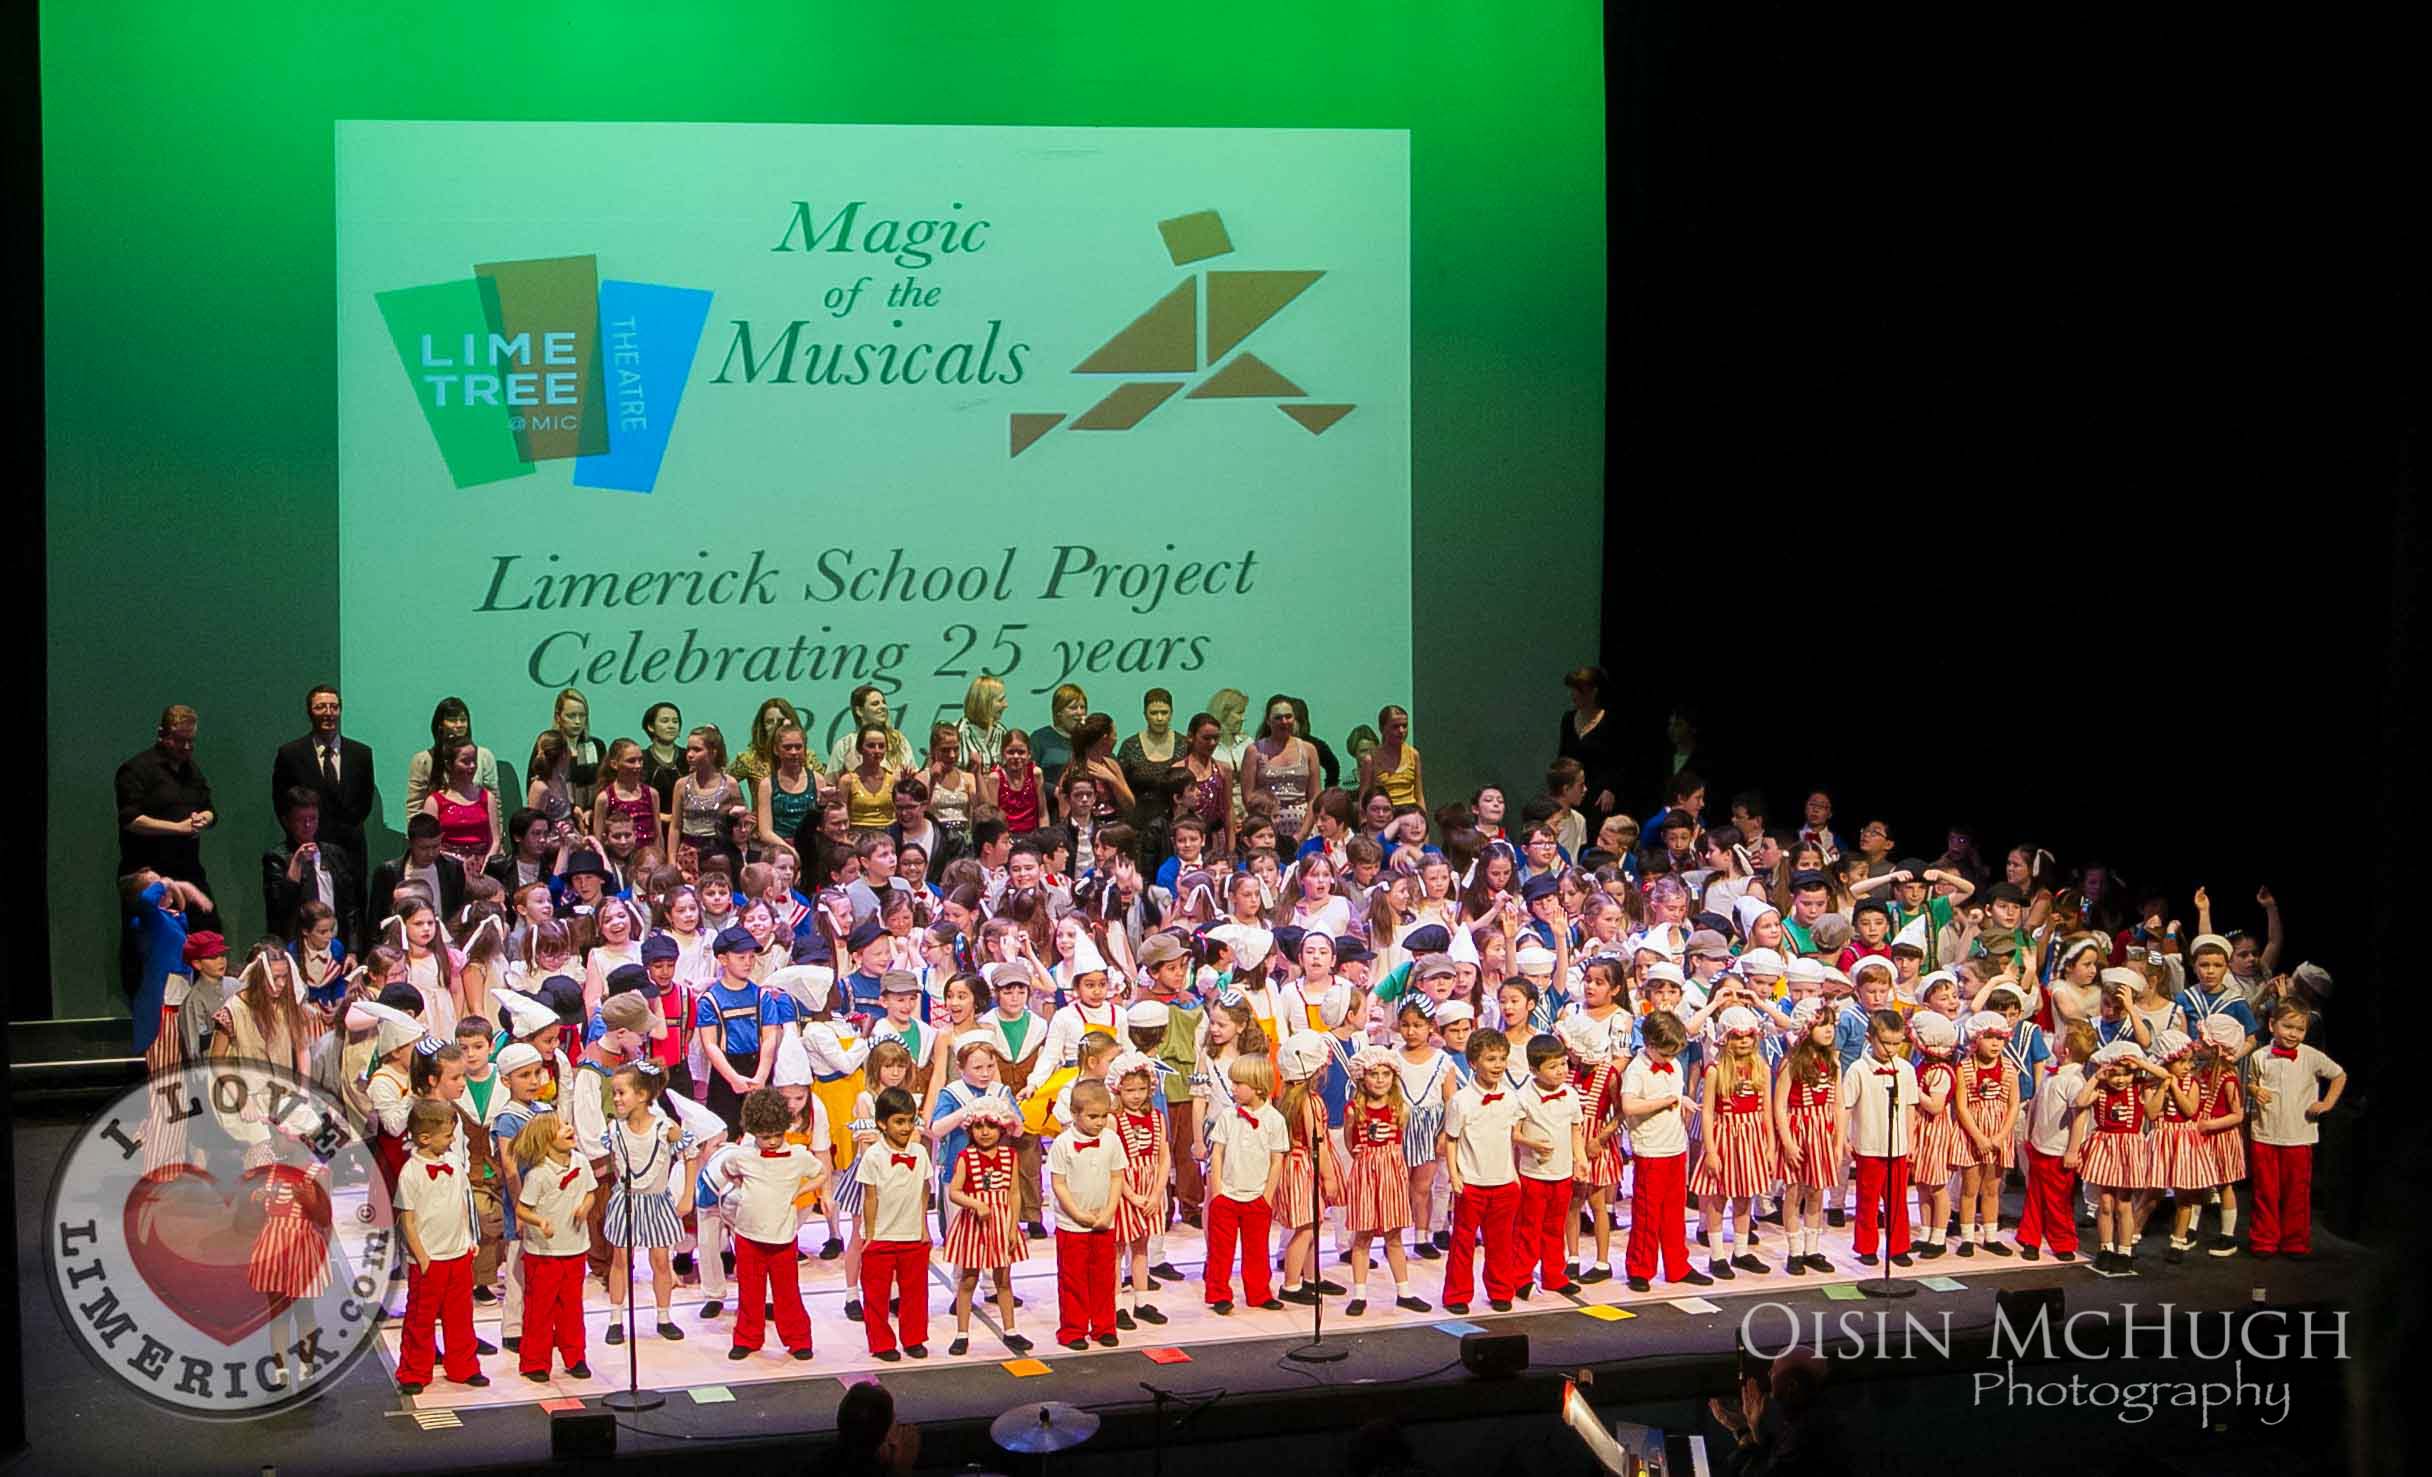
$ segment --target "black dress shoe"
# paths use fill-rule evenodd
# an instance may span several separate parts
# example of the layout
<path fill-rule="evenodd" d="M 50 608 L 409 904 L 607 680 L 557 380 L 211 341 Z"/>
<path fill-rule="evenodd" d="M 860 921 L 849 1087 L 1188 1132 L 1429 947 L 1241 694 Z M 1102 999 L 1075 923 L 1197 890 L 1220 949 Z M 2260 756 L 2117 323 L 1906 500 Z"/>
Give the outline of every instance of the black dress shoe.
<path fill-rule="evenodd" d="M 842 1256 L 845 1248 L 842 1240 L 830 1236 L 822 1245 L 817 1257 L 823 1261 L 832 1261 Z M 731 1276 L 731 1253 L 725 1254 L 728 1261 L 728 1271 Z"/>
<path fill-rule="evenodd" d="M 950 1356 L 959 1356 L 969 1353 L 969 1340 L 967 1336 L 957 1335 L 949 1344 L 947 1352 Z"/>
<path fill-rule="evenodd" d="M 926 1359 L 930 1354 L 925 1344 L 912 1344 L 904 1346 L 903 1352 L 908 1356 L 914 1359 Z"/>
<path fill-rule="evenodd" d="M 488 1377 L 484 1374 L 478 1372 L 460 1381 L 452 1381 L 470 1388 L 485 1388 L 491 1383 Z"/>
<path fill-rule="evenodd" d="M 592 1377 L 592 1372 L 587 1363 L 577 1363 L 566 1367 L 565 1372 L 568 1377 L 579 1379 L 588 1379 Z"/>
<path fill-rule="evenodd" d="M 1733 1257 L 1731 1265 L 1741 1270 L 1757 1274 L 1765 1274 L 1773 1269 L 1765 1262 L 1750 1253 Z"/>
<path fill-rule="evenodd" d="M 1609 1268 L 1598 1265 L 1587 1268 L 1577 1279 L 1584 1284 L 1594 1284 L 1609 1280 L 1613 1274 Z"/>
<path fill-rule="evenodd" d="M 1116 1327 L 1122 1331 L 1135 1331 L 1137 1326 L 1134 1317 L 1130 1312 L 1119 1309 L 1116 1315 Z"/>
<path fill-rule="evenodd" d="M 1509 1299 L 1489 1299 L 1489 1307 L 1496 1312 L 1508 1312 L 1512 1310 L 1513 1304 Z"/>
<path fill-rule="evenodd" d="M 1827 1210 L 1826 1215 L 1828 1225 L 1833 1228 L 1842 1228 L 1846 1222 L 1846 1213 L 1843 1208 L 1835 1207 Z"/>
<path fill-rule="evenodd" d="M 625 1337 L 623 1324 L 621 1320 L 609 1323 L 606 1331 L 604 1341 L 611 1345 L 622 1345 L 625 1341 Z"/>
<path fill-rule="evenodd" d="M 1862 1266 L 1873 1267 L 1879 1264 L 1879 1257 L 1874 1251 L 1856 1254 L 1855 1260 Z"/>
<path fill-rule="evenodd" d="M 1061 1346 L 1069 1351 L 1084 1351 L 1088 1346 L 1088 1340 L 1083 1337 L 1059 1341 Z"/>
<path fill-rule="evenodd" d="M 1437 1248 L 1432 1241 L 1422 1241 L 1414 1248 L 1413 1253 L 1418 1259 L 1432 1261 L 1441 1259 L 1444 1253 Z"/>
<path fill-rule="evenodd" d="M 1627 1277 L 1625 1284 L 1630 1290 L 1637 1293 L 1645 1293 L 1651 1290 L 1651 1285 L 1647 1279 L 1636 1277 Z"/>
<path fill-rule="evenodd" d="M 1341 1296 L 1347 1291 L 1346 1287 L 1321 1279 L 1314 1281 L 1314 1287 L 1319 1293 L 1331 1296 Z"/>
<path fill-rule="evenodd" d="M 1444 1311 L 1459 1316 L 1466 1316 L 1469 1311 L 1469 1305 L 1465 1303 L 1447 1302 L 1444 1306 Z"/>
<path fill-rule="evenodd" d="M 1152 1265 L 1150 1272 L 1152 1278 L 1172 1282 L 1180 1282 L 1185 1280 L 1184 1274 L 1169 1262 L 1160 1262 Z"/>
<path fill-rule="evenodd" d="M 1423 1300 L 1414 1296 L 1396 1297 L 1395 1306 L 1406 1311 L 1417 1313 L 1426 1313 L 1432 1311 L 1431 1306 Z"/>
<path fill-rule="evenodd" d="M 2006 1243 L 1996 1240 L 1988 1240 L 1982 1244 L 1982 1250 L 1990 1256 L 2006 1258 L 2013 1254 L 2013 1248 Z"/>
<path fill-rule="evenodd" d="M 1804 1275 L 1810 1270 L 1803 1256 L 1792 1256 L 1786 1264 L 1785 1270 L 1792 1275 Z"/>
<path fill-rule="evenodd" d="M 487 1286 L 476 1286 L 472 1292 L 473 1300 L 478 1304 L 486 1304 L 498 1301 L 496 1292 Z"/>
<path fill-rule="evenodd" d="M 1119 1346 L 1119 1337 L 1113 1333 L 1103 1333 L 1095 1336 L 1095 1342 L 1099 1347 L 1110 1348 Z"/>
<path fill-rule="evenodd" d="M 1434 1233 L 1431 1238 L 1432 1245 L 1439 1251 L 1449 1250 L 1450 1240 L 1448 1232 L 1439 1231 Z"/>
<path fill-rule="evenodd" d="M 1890 1259 L 1892 1265 L 1905 1268 L 1913 1265 L 1914 1258 L 1908 1253 L 1901 1253 L 1892 1255 Z"/>
<path fill-rule="evenodd" d="M 1708 1271 L 1712 1277 L 1718 1280 L 1733 1280 L 1736 1275 L 1731 1262 L 1720 1257 L 1711 1259 Z"/>
<path fill-rule="evenodd" d="M 520 1336 L 502 1338 L 501 1343 L 502 1347 L 509 1351 L 520 1351 Z"/>
<path fill-rule="evenodd" d="M 1681 1284 L 1700 1287 L 1713 1285 L 1715 1278 L 1691 1269 L 1673 1281 Z"/>
<path fill-rule="evenodd" d="M 1356 1317 L 1364 1315 L 1367 1305 L 1365 1298 L 1353 1298 L 1345 1305 L 1342 1311 L 1345 1316 Z"/>
<path fill-rule="evenodd" d="M 685 1336 L 680 1327 L 672 1322 L 662 1321 L 657 1326 L 657 1330 L 662 1338 L 671 1341 L 681 1341 Z"/>
<path fill-rule="evenodd" d="M 844 1305 L 843 1311 L 848 1320 L 858 1322 L 863 1321 L 864 1312 L 862 1305 L 858 1299 L 848 1299 Z"/>
<path fill-rule="evenodd" d="M 476 1355 L 485 1357 L 499 1352 L 499 1348 L 486 1340 L 477 1338 L 476 1343 Z"/>
<path fill-rule="evenodd" d="M 1028 1354 L 1035 1346 L 1031 1340 L 1016 1333 L 1009 1333 L 1004 1336 L 1002 1341 L 1007 1348 L 1017 1354 Z"/>
<path fill-rule="evenodd" d="M 1138 1321 L 1161 1327 L 1169 1321 L 1165 1315 L 1153 1305 L 1143 1303 L 1137 1305 L 1135 1315 Z"/>
<path fill-rule="evenodd" d="M 1813 1270 L 1820 1273 L 1830 1274 L 1834 1269 L 1829 1259 L 1820 1254 L 1810 1254 L 1805 1259 L 1808 1266 Z"/>
<path fill-rule="evenodd" d="M 1209 1305 L 1209 1311 L 1220 1316 L 1230 1316 L 1234 1309 L 1234 1304 L 1229 1300 L 1222 1300 Z"/>
<path fill-rule="evenodd" d="M 2040 1249 L 2035 1246 L 2021 1246 L 2018 1250 L 2018 1254 L 2026 1261 L 2037 1261 L 2040 1257 Z"/>
<path fill-rule="evenodd" d="M 883 1362 L 898 1362 L 902 1356 L 901 1352 L 896 1349 L 888 1349 L 888 1350 L 876 1352 L 873 1357 Z"/>
<path fill-rule="evenodd" d="M 1283 1302 L 1307 1306 L 1316 1303 L 1319 1299 L 1319 1294 L 1304 1285 L 1303 1287 L 1284 1289 L 1278 1295 Z"/>
<path fill-rule="evenodd" d="M 739 1346 L 735 1346 L 730 1349 L 727 1357 L 732 1361 L 740 1361 L 751 1357 L 755 1350 Z"/>
<path fill-rule="evenodd" d="M 1270 1298 L 1256 1305 L 1258 1309 L 1265 1311 L 1280 1311 L 1286 1305 L 1271 1296 Z"/>

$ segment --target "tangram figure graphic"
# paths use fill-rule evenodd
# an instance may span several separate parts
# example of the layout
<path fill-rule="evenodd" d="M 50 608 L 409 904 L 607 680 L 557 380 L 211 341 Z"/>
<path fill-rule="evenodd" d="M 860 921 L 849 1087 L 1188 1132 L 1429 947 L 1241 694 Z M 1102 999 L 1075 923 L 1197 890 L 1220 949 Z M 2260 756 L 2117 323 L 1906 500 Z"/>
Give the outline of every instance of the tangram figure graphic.
<path fill-rule="evenodd" d="M 1076 431 L 1128 431 L 1185 387 L 1188 377 L 1217 366 L 1189 388 L 1185 399 L 1290 399 L 1278 409 L 1317 436 L 1352 412 L 1355 405 L 1310 403 L 1301 388 L 1252 352 L 1233 352 L 1251 334 L 1325 274 L 1316 270 L 1205 271 L 1186 276 L 1177 286 L 1073 368 L 1080 374 L 1183 376 L 1175 379 L 1125 380 L 1076 418 L 1059 413 L 1014 413 L 1010 418 L 1010 456 L 1018 456 L 1057 426 Z M 1173 264 L 1182 267 L 1230 253 L 1233 248 L 1219 214 L 1211 209 L 1158 222 L 1158 228 Z M 1204 356 L 1199 345 L 1200 293 L 1206 293 L 1206 340 Z"/>

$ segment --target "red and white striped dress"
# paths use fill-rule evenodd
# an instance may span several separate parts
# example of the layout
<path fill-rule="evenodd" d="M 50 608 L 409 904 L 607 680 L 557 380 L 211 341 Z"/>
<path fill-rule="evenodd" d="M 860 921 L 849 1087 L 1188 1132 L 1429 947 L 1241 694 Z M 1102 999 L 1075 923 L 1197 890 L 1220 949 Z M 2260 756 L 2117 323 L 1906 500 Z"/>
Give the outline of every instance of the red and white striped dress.
<path fill-rule="evenodd" d="M 1287 1123 L 1290 1146 L 1270 1202 L 1275 1221 L 1288 1231 L 1312 1225 L 1320 1209 L 1320 1187 L 1316 1161 L 1317 1145 L 1327 1138 L 1323 1103 L 1313 1090 L 1304 1096 L 1299 1123 Z"/>
<path fill-rule="evenodd" d="M 2007 1080 L 2014 1080 L 2015 1069 L 2006 1059 L 1998 1058 L 1992 1065 L 1971 1062 L 1962 1074 L 1963 1085 L 1970 1098 L 1970 1110 L 1977 1127 L 1993 1144 L 1990 1156 L 1977 1156 L 1962 1134 L 1956 1136 L 1961 1147 L 1969 1152 L 1969 1160 L 2006 1172 L 2014 1150 L 2013 1125 L 1995 1121 L 2005 1111 L 2003 1103 Z M 2020 1116 L 2011 1110 L 2012 1120 Z"/>
<path fill-rule="evenodd" d="M 1918 1070 L 1920 1099 L 1931 1099 L 1939 1086 L 1945 1093 L 1942 1113 L 1929 1119 L 1920 1111 L 1916 1126 L 1916 1144 L 1912 1154 L 1911 1181 L 1923 1190 L 1939 1190 L 1954 1170 L 1975 1164 L 1974 1156 L 1959 1129 L 1956 1116 L 1957 1072 L 1951 1062 L 1938 1060 L 1929 1062 Z"/>
<path fill-rule="evenodd" d="M 1151 1198 L 1151 1208 L 1142 1208 L 1127 1198 L 1119 1200 L 1113 1228 L 1117 1240 L 1126 1244 L 1146 1238 L 1164 1227 L 1166 1186 L 1158 1177 L 1159 1159 L 1167 1138 L 1164 1118 L 1152 1108 L 1138 1113 L 1120 1109 L 1114 1116 L 1115 1130 L 1126 1155 L 1125 1186 L 1133 1193 Z"/>
<path fill-rule="evenodd" d="M 1390 1108 L 1354 1103 L 1346 1115 L 1345 1132 L 1351 1163 L 1346 1185 L 1348 1226 L 1353 1233 L 1401 1231 L 1411 1224 L 1408 1167 L 1400 1150 L 1402 1130 Z"/>
<path fill-rule="evenodd" d="M 967 1270 L 991 1270 L 1010 1266 L 1029 1257 L 1028 1247 L 1013 1210 L 1017 1165 L 1014 1148 L 1002 1143 L 988 1150 L 966 1146 L 959 1161 L 966 1176 L 965 1190 L 988 1208 L 984 1213 L 963 1208 L 954 1218 L 942 1242 L 943 1255 L 955 1266 Z"/>
<path fill-rule="evenodd" d="M 1618 1126 L 1620 1073 L 1610 1061 L 1593 1068 L 1579 1085 L 1583 1107 L 1582 1139 L 1592 1141 L 1599 1127 L 1615 1125 L 1601 1147 L 1592 1150 L 1585 1162 L 1575 1167 L 1577 1183 L 1591 1189 L 1616 1187 L 1620 1182 L 1624 1161 L 1623 1135 Z"/>
<path fill-rule="evenodd" d="M 2247 1170 L 2243 1121 L 2205 1134 L 2207 1146 L 2214 1159 L 2215 1184 L 2220 1185 L 2233 1184 L 2246 1178 Z M 2202 1104 L 2201 1118 L 2212 1119 L 2234 1112 L 2240 1087 L 2234 1069 L 2220 1072 Z"/>
<path fill-rule="evenodd" d="M 2082 1176 L 2086 1183 L 2103 1189 L 2118 1190 L 2142 1187 L 2149 1177 L 2141 1092 L 2136 1086 L 2103 1090 L 2095 1106 L 2094 1128 L 2084 1154 Z"/>
<path fill-rule="evenodd" d="M 1778 1149 L 1771 1121 L 1764 1074 L 1760 1071 L 1743 1078 L 1730 1093 L 1717 1092 L 1715 1120 L 1707 1126 L 1707 1148 L 1690 1183 L 1690 1192 L 1701 1197 L 1740 1198 L 1771 1193 L 1781 1180 Z"/>
<path fill-rule="evenodd" d="M 1809 1189 L 1837 1188 L 1840 1177 L 1840 1163 L 1835 1151 L 1837 1115 L 1832 1105 L 1835 1082 L 1828 1076 L 1818 1080 L 1790 1082 L 1787 1091 L 1785 1118 L 1789 1135 L 1798 1152 L 1798 1163 L 1785 1171 L 1787 1179 Z"/>
<path fill-rule="evenodd" d="M 2155 1128 L 2152 1143 L 2154 1177 L 2161 1181 L 2160 1187 L 2180 1191 L 2205 1191 L 2218 1185 L 2217 1162 L 2196 1119 L 2181 1112 L 2176 1097 L 2166 1087 L 2159 1121 Z"/>
<path fill-rule="evenodd" d="M 248 1172 L 263 1179 L 253 1196 L 263 1207 L 265 1218 L 249 1254 L 247 1269 L 248 1286 L 258 1293 L 291 1299 L 311 1299 L 326 1291 L 330 1282 L 330 1203 L 323 1185 L 308 1171 L 294 1166 L 272 1163 Z"/>

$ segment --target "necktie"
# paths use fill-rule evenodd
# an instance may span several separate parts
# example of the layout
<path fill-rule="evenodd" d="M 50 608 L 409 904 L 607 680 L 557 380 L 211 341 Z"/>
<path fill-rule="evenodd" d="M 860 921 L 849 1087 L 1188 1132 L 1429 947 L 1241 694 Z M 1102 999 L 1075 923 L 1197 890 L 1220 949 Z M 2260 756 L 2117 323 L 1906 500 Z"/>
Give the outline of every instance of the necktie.
<path fill-rule="evenodd" d="M 338 783 L 334 746 L 324 745 L 320 751 L 320 768 L 323 782 L 332 792 L 336 790 Z"/>
<path fill-rule="evenodd" d="M 452 1175 L 452 1166 L 445 1163 L 434 1163 L 426 1165 L 428 1179 L 435 1180 L 443 1175 Z"/>
<path fill-rule="evenodd" d="M 2298 1052 L 2293 1048 L 2275 1046 L 2270 1049 L 2273 1056 L 2284 1059 L 2294 1060 Z"/>
<path fill-rule="evenodd" d="M 909 1168 L 918 1169 L 918 1160 L 913 1156 L 898 1154 L 890 1154 L 890 1161 L 891 1165 L 898 1165 Z"/>
<path fill-rule="evenodd" d="M 1100 1138 L 1092 1138 L 1087 1140 L 1073 1139 L 1073 1148 L 1078 1151 L 1094 1150 L 1100 1145 Z"/>
<path fill-rule="evenodd" d="M 582 1170 L 578 1167 L 569 1169 L 561 1178 L 560 1185 L 561 1190 L 568 1188 L 579 1176 Z"/>

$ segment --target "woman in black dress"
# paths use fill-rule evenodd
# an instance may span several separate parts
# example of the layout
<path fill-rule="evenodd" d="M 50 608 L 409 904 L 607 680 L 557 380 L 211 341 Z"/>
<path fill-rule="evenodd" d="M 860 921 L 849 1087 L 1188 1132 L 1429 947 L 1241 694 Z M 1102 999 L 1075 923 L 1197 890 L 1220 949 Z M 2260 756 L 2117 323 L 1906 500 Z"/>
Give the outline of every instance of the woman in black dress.
<path fill-rule="evenodd" d="M 1561 718 L 1557 756 L 1577 760 L 1585 770 L 1587 835 L 1593 836 L 1604 817 L 1618 812 L 1623 782 L 1621 748 L 1617 729 L 1605 708 L 1605 693 L 1609 679 L 1601 667 L 1581 666 L 1564 677 L 1573 708 Z"/>

